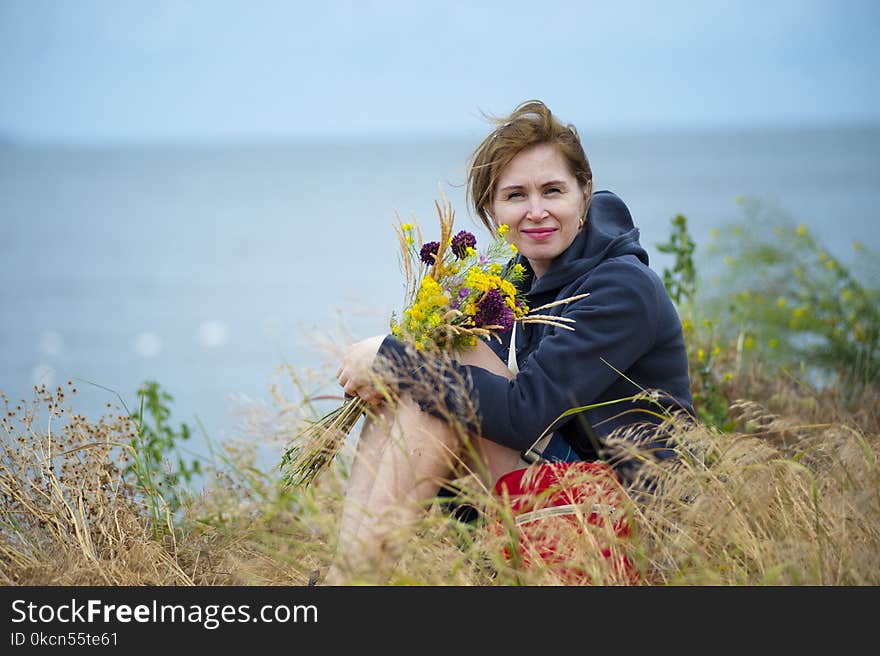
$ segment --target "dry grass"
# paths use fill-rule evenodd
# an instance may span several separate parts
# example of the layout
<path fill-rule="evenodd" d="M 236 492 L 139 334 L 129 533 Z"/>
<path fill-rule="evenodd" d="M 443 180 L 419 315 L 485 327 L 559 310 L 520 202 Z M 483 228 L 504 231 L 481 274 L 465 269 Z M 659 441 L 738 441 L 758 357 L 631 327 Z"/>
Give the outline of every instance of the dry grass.
<path fill-rule="evenodd" d="M 556 585 L 566 583 L 565 568 L 578 567 L 596 583 L 613 585 L 627 582 L 597 552 L 596 544 L 605 544 L 628 556 L 640 571 L 641 585 L 880 585 L 880 432 L 876 392 L 866 392 L 855 412 L 846 413 L 831 391 L 822 396 L 752 371 L 748 385 L 765 404 L 746 401 L 735 404 L 738 432 L 721 435 L 702 426 L 677 427 L 683 458 L 675 467 L 644 466 L 657 482 L 656 489 L 631 493 L 623 509 L 633 535 L 622 542 L 601 527 L 556 522 L 578 546 L 572 561 L 551 566 L 516 567 L 501 555 L 512 539 L 504 530 L 494 533 L 484 524 L 461 524 L 433 506 L 413 535 L 407 535 L 407 549 L 389 583 L 397 585 Z M 66 408 L 71 389 L 39 390 L 33 405 L 5 408 L 0 462 L 0 581 L 8 585 L 304 585 L 313 569 L 325 569 L 330 562 L 345 476 L 345 457 L 305 493 L 284 491 L 277 471 L 264 472 L 254 465 L 251 444 L 225 444 L 222 458 L 211 467 L 200 493 L 187 497 L 182 516 L 156 527 L 143 491 L 132 486 L 121 473 L 135 429 L 125 417 L 113 416 L 92 424 Z M 476 486 L 470 489 L 475 504 L 486 507 L 490 518 L 504 518 L 505 508 Z"/>

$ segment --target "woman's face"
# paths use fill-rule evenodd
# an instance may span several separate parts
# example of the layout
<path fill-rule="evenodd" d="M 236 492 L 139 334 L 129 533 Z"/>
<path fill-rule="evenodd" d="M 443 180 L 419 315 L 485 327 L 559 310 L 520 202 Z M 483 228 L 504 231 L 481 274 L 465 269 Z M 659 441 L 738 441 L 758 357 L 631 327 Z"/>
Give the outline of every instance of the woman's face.
<path fill-rule="evenodd" d="M 541 143 L 525 148 L 516 155 L 500 175 L 490 213 L 496 225 L 508 224 L 507 238 L 528 260 L 538 277 L 545 273 L 551 262 L 571 245 L 580 228 L 580 219 L 585 215 L 591 191 L 591 183 L 582 188 L 570 170 L 567 162 L 555 144 Z"/>

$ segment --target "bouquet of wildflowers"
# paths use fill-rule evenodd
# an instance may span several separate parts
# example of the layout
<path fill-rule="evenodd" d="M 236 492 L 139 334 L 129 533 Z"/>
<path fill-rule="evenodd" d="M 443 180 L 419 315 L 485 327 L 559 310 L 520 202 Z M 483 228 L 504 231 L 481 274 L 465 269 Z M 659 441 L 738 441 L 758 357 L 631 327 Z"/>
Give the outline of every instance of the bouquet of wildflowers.
<path fill-rule="evenodd" d="M 517 286 L 525 271 L 521 264 L 505 265 L 517 251 L 506 239 L 507 225 L 500 226 L 497 236 L 483 252 L 477 251 L 475 235 L 463 230 L 454 235 L 454 211 L 444 198 L 443 203 L 435 202 L 439 216 L 440 240 L 423 242 L 419 225 L 399 221 L 395 229 L 400 243 L 403 270 L 406 278 L 405 308 L 401 317 L 391 316 L 391 334 L 418 350 L 430 353 L 454 353 L 472 349 L 480 338 L 496 338 L 512 329 L 515 323 L 543 322 L 569 330 L 572 319 L 531 313 Z M 345 399 L 341 406 L 306 427 L 292 442 L 283 455 L 281 466 L 286 484 L 306 486 L 332 461 L 348 434 L 367 409 L 367 403 L 358 397 Z M 537 311 L 574 299 L 579 296 L 540 307 Z"/>

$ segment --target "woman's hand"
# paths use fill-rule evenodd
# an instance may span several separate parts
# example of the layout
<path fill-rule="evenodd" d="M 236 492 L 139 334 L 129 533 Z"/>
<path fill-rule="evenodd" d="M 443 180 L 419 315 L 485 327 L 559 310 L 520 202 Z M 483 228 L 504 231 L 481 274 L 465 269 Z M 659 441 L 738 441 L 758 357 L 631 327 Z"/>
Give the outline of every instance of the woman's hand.
<path fill-rule="evenodd" d="M 343 356 L 340 366 L 336 373 L 336 377 L 346 394 L 358 396 L 368 403 L 379 404 L 384 398 L 374 385 L 372 366 L 379 348 L 386 337 L 382 335 L 362 340 L 350 346 Z"/>

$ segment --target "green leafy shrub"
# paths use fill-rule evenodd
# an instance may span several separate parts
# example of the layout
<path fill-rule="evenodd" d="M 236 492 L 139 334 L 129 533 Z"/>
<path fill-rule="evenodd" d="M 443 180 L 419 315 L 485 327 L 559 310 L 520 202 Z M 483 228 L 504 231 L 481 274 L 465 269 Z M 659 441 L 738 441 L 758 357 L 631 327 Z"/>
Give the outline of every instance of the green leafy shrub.
<path fill-rule="evenodd" d="M 797 225 L 787 216 L 754 199 L 744 199 L 742 203 L 747 216 L 746 223 L 725 226 L 716 232 L 710 252 L 721 265 L 716 294 L 706 300 L 707 310 L 717 315 L 724 338 L 734 340 L 766 361 L 781 365 L 803 364 L 815 383 L 822 385 L 837 384 L 850 391 L 880 383 L 880 288 L 878 282 L 876 255 L 856 241 L 851 264 L 832 254 L 804 224 Z"/>
<path fill-rule="evenodd" d="M 694 256 L 697 247 L 688 230 L 686 217 L 679 214 L 673 218 L 669 242 L 657 245 L 658 251 L 675 256 L 672 269 L 664 268 L 662 275 L 665 286 L 678 310 L 682 325 L 688 357 L 694 408 L 701 420 L 710 425 L 725 431 L 732 430 L 734 423 L 728 416 L 728 401 L 723 392 L 723 384 L 732 377 L 721 347 L 715 320 L 704 316 L 696 300 L 698 294 L 697 273 Z"/>
<path fill-rule="evenodd" d="M 138 392 L 139 408 L 131 415 L 138 431 L 132 442 L 132 459 L 124 473 L 134 476 L 138 485 L 146 494 L 157 526 L 162 525 L 166 511 L 173 517 L 180 510 L 182 503 L 183 486 L 190 483 L 194 476 L 202 472 L 199 459 L 187 459 L 181 449 L 181 444 L 190 439 L 192 432 L 188 425 L 182 422 L 176 430 L 170 423 L 171 412 L 169 407 L 174 398 L 155 381 L 145 381 Z"/>

